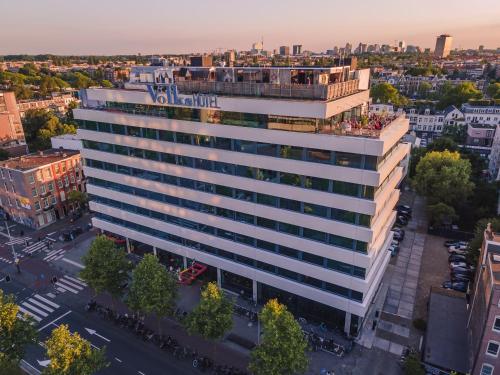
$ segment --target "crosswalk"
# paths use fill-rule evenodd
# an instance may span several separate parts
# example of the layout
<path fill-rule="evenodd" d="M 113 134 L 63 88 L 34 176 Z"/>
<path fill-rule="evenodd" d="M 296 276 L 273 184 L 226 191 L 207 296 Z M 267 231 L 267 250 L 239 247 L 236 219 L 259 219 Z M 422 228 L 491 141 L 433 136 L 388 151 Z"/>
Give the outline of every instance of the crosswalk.
<path fill-rule="evenodd" d="M 18 238 L 14 238 L 4 244 L 9 246 L 12 245 L 17 245 L 21 244 L 25 245 L 27 242 L 27 241 L 31 240 L 31 237 L 22 237 Z"/>
<path fill-rule="evenodd" d="M 19 310 L 18 317 L 23 318 L 23 313 L 33 318 L 38 323 L 49 316 L 52 313 L 57 310 L 60 306 L 54 302 L 38 294 L 34 294 L 33 296 L 28 298 L 24 301 L 19 304 Z"/>
<path fill-rule="evenodd" d="M 43 241 L 39 241 L 32 244 L 21 250 L 25 253 L 25 254 L 30 255 L 34 254 L 35 252 L 40 251 L 48 247 L 47 242 Z"/>
<path fill-rule="evenodd" d="M 56 250 L 51 250 L 49 253 L 48 251 L 47 255 L 42 259 L 47 262 L 54 261 L 60 259 L 65 255 L 66 251 L 65 249 L 60 249 Z"/>
<path fill-rule="evenodd" d="M 12 260 L 2 257 L 0 257 L 0 261 L 8 264 L 13 264 L 14 262 Z"/>
<path fill-rule="evenodd" d="M 58 279 L 58 280 L 55 284 L 56 290 L 57 290 L 62 293 L 67 291 L 72 293 L 77 294 L 87 286 L 87 284 L 82 280 L 81 279 L 65 275 Z"/>

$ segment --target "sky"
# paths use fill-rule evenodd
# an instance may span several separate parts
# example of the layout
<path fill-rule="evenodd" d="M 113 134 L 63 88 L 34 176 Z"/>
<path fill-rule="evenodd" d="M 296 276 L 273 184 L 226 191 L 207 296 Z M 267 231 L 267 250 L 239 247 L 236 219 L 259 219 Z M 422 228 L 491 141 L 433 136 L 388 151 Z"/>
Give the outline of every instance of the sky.
<path fill-rule="evenodd" d="M 500 0 L 342 0 L 139 0 L 0 0 L 1 25 L 0 30 L 0 54 L 133 54 L 210 52 L 220 48 L 225 49 L 250 50 L 252 43 L 263 39 L 265 50 L 273 50 L 282 45 L 303 44 L 303 49 L 318 52 L 351 42 L 355 47 L 360 42 L 366 43 L 393 44 L 397 40 L 404 40 L 408 44 L 434 48 L 436 34 L 448 33 L 454 37 L 453 48 L 476 48 L 481 44 L 488 48 L 500 48 Z"/>

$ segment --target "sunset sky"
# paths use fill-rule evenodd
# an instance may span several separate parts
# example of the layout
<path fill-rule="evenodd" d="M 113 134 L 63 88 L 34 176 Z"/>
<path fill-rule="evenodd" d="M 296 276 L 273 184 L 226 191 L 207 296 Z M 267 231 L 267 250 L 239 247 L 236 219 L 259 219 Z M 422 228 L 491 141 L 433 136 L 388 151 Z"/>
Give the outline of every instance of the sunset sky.
<path fill-rule="evenodd" d="M 360 42 L 369 43 L 392 44 L 396 40 L 404 40 L 409 44 L 434 48 L 436 34 L 449 33 L 454 37 L 453 48 L 476 48 L 481 44 L 488 48 L 500 48 L 500 0 L 414 0 L 410 1 L 388 0 L 369 1 L 307 0 L 198 0 L 181 1 L 161 0 L 94 0 L 78 1 L 56 0 L 0 0 L 2 19 L 0 38 L 0 54 L 41 53 L 71 54 L 170 53 L 209 52 L 217 48 L 247 50 L 263 36 L 265 49 L 272 50 L 282 45 L 302 44 L 305 49 L 319 52 L 350 41 L 355 46 Z"/>

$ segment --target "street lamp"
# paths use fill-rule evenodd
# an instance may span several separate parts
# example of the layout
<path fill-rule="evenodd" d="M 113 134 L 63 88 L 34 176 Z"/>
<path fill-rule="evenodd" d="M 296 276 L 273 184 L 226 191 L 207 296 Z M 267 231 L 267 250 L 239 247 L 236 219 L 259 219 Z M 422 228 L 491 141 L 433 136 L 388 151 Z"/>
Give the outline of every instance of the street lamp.
<path fill-rule="evenodd" d="M 7 234 L 9 238 L 9 240 L 11 247 L 12 252 L 14 257 L 14 262 L 17 264 L 19 262 L 17 254 L 16 254 L 14 246 L 12 242 L 12 236 L 11 238 L 9 227 L 7 221 L 5 221 L 5 225 L 7 230 Z"/>

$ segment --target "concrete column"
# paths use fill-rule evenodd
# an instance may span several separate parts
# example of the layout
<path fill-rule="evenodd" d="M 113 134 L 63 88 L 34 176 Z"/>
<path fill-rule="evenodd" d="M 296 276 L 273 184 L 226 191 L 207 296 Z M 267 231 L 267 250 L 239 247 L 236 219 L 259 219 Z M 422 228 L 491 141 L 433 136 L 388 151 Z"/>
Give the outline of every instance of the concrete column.
<path fill-rule="evenodd" d="M 153 253 L 156 257 L 157 255 L 157 248 L 153 246 Z"/>
<path fill-rule="evenodd" d="M 129 253 L 130 255 L 131 252 L 129 239 L 127 237 L 126 239 L 126 245 L 127 253 Z"/>
<path fill-rule="evenodd" d="M 187 269 L 187 257 L 183 256 L 183 268 L 186 269 Z"/>
<path fill-rule="evenodd" d="M 347 312 L 346 312 L 345 316 L 344 331 L 348 336 L 350 333 L 351 317 L 351 313 Z"/>
<path fill-rule="evenodd" d="M 221 284 L 222 280 L 221 281 L 222 275 L 222 273 L 220 268 L 217 268 L 217 284 L 219 288 L 221 288 Z"/>
<path fill-rule="evenodd" d="M 257 281 L 256 280 L 252 280 L 252 290 L 253 294 L 252 296 L 253 300 L 256 304 L 257 301 L 258 295 L 257 285 Z"/>

